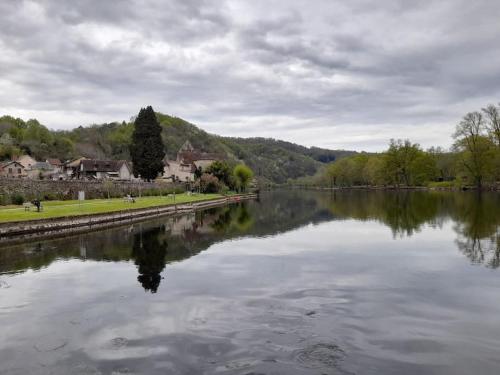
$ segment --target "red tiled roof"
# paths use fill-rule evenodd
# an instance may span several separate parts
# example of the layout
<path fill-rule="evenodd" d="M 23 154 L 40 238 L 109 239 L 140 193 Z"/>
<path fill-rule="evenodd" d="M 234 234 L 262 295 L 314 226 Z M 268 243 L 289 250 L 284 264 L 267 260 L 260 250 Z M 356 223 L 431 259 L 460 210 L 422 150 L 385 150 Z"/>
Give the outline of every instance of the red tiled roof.
<path fill-rule="evenodd" d="M 55 158 L 50 158 L 52 159 L 47 159 L 47 163 L 48 163 L 54 166 L 62 166 L 62 163 L 59 159 Z"/>

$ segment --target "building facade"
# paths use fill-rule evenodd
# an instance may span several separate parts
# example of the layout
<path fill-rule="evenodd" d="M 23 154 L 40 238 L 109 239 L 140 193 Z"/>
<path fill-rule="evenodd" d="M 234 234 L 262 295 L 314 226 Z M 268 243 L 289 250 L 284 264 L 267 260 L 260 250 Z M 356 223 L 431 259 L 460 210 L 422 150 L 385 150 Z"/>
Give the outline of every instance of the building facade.
<path fill-rule="evenodd" d="M 164 173 L 162 179 L 166 180 L 170 180 L 173 182 L 194 182 L 196 169 L 200 168 L 204 170 L 216 160 L 222 160 L 219 155 L 207 153 L 196 150 L 189 141 L 186 141 L 179 150 L 177 154 L 176 160 L 166 160 L 164 163 Z"/>
<path fill-rule="evenodd" d="M 2 177 L 15 178 L 23 178 L 27 177 L 27 175 L 25 167 L 20 163 L 16 161 L 8 161 L 6 162 L 0 163 L 0 176 Z"/>

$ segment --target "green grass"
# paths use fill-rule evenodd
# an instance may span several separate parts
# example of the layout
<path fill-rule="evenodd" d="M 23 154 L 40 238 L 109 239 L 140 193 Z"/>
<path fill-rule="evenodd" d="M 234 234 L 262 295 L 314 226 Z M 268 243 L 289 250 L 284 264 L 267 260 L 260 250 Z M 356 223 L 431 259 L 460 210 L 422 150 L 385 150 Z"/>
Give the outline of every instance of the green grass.
<path fill-rule="evenodd" d="M 25 211 L 23 206 L 0 208 L 0 223 L 9 222 L 33 220 L 83 215 L 113 212 L 125 210 L 186 203 L 213 199 L 223 197 L 218 194 L 201 194 L 197 195 L 177 194 L 174 199 L 172 196 L 168 197 L 145 197 L 137 198 L 135 203 L 124 202 L 123 198 L 109 199 L 111 200 L 103 199 L 88 200 L 81 203 L 75 200 L 69 201 L 49 201 L 43 202 L 43 212 L 37 212 L 33 207 L 31 211 Z"/>

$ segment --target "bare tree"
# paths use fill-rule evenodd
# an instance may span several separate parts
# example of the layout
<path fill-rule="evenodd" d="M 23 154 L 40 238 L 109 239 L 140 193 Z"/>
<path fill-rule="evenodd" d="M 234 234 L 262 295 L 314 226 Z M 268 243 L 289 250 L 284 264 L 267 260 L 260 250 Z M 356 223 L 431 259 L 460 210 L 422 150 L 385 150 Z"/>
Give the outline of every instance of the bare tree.
<path fill-rule="evenodd" d="M 487 125 L 488 131 L 494 143 L 500 148 L 500 107 L 496 107 L 495 105 L 491 104 L 484 108 L 482 110 L 485 115 L 487 119 Z"/>

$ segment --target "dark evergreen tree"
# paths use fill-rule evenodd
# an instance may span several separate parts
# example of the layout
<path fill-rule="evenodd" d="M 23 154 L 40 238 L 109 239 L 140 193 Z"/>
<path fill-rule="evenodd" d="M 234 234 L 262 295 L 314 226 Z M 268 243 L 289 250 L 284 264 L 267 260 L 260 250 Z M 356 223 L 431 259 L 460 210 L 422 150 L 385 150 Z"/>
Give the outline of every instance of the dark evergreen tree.
<path fill-rule="evenodd" d="M 147 108 L 142 108 L 134 122 L 134 130 L 132 136 L 132 141 L 130 147 L 130 153 L 133 165 L 133 173 L 136 177 L 140 176 L 149 181 L 155 179 L 159 174 L 163 173 L 163 160 L 165 156 L 164 147 L 161 136 L 162 129 L 158 122 L 154 111 L 152 107 L 148 106 Z"/>
<path fill-rule="evenodd" d="M 146 291 L 150 291 L 152 293 L 156 293 L 161 282 L 162 277 L 161 274 L 165 267 L 165 260 L 167 253 L 167 249 L 168 245 L 166 240 L 162 236 L 165 230 L 163 226 L 150 229 L 143 232 L 141 227 L 141 232 L 134 235 L 134 240 L 133 244 L 132 255 L 138 268 L 139 275 L 137 279 Z"/>

